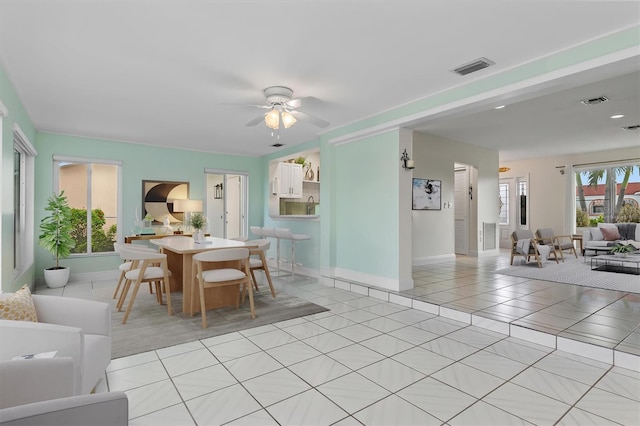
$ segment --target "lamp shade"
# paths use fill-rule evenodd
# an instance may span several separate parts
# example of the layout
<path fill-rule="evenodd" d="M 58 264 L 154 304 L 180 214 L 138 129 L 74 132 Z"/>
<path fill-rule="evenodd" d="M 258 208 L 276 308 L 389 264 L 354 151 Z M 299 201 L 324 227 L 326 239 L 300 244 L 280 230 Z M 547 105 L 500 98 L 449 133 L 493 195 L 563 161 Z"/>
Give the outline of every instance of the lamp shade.
<path fill-rule="evenodd" d="M 174 200 L 173 209 L 176 212 L 203 212 L 203 204 L 202 200 L 179 199 Z"/>
<path fill-rule="evenodd" d="M 293 125 L 297 121 L 293 115 L 286 111 L 283 111 L 281 114 L 283 125 L 286 129 L 287 129 Z"/>
<path fill-rule="evenodd" d="M 270 128 L 275 130 L 279 128 L 280 115 L 278 110 L 273 109 L 265 115 L 265 122 L 266 126 Z"/>

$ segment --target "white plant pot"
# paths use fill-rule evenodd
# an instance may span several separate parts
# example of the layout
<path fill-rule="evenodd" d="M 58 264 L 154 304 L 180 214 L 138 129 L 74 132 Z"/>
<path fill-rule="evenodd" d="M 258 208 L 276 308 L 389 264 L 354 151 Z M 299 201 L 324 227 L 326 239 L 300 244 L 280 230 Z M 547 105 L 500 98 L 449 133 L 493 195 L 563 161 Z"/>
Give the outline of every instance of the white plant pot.
<path fill-rule="evenodd" d="M 69 279 L 70 271 L 70 267 L 61 267 L 61 269 L 45 269 L 44 274 L 45 282 L 49 288 L 57 288 L 62 287 L 66 285 Z"/>
<path fill-rule="evenodd" d="M 192 238 L 193 236 L 194 241 L 204 241 L 205 239 L 203 230 L 194 230 L 193 234 Z"/>

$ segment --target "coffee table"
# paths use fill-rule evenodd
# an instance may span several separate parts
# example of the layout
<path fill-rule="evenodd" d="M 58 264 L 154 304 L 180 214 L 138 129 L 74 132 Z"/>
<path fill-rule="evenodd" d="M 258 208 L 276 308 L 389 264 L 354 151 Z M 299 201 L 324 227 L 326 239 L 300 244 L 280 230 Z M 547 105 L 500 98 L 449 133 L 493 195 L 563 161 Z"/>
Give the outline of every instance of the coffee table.
<path fill-rule="evenodd" d="M 640 254 L 629 254 L 625 256 L 605 255 L 595 256 L 591 258 L 591 270 L 622 273 L 640 275 Z"/>

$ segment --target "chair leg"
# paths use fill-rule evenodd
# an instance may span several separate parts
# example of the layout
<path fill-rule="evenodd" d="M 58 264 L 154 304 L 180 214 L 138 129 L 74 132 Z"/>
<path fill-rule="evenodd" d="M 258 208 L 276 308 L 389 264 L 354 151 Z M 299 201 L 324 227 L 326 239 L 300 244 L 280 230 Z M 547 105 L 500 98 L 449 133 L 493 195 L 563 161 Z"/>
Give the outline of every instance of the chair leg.
<path fill-rule="evenodd" d="M 167 265 L 166 263 L 162 266 L 164 266 L 164 278 L 161 284 L 160 288 L 164 285 L 166 296 L 166 301 L 168 310 L 168 314 L 171 316 L 173 314 L 172 310 L 171 295 L 170 282 L 170 278 L 167 271 L 168 271 Z M 161 294 L 162 294 L 160 290 L 159 292 Z"/>
<path fill-rule="evenodd" d="M 260 255 L 263 265 L 263 269 L 267 278 L 268 283 L 273 297 L 275 297 L 276 296 L 274 287 L 272 283 L 271 277 L 264 252 L 261 252 Z"/>
<path fill-rule="evenodd" d="M 204 284 L 203 282 L 199 280 L 199 287 L 200 303 L 201 307 L 202 323 L 202 329 L 207 328 L 206 309 L 205 303 L 204 288 Z"/>
<path fill-rule="evenodd" d="M 122 311 L 123 306 L 130 288 L 131 284 L 131 280 L 127 280 L 125 279 L 124 285 L 117 303 L 116 306 L 118 312 Z"/>
<path fill-rule="evenodd" d="M 245 284 L 248 289 L 251 314 L 252 319 L 255 319 L 255 311 L 253 295 L 253 289 L 250 282 L 249 281 L 247 286 L 247 284 Z"/>
<path fill-rule="evenodd" d="M 140 278 L 135 282 L 135 286 L 127 307 L 125 314 L 123 318 L 122 324 L 125 324 L 127 320 L 131 310 L 134 303 L 135 298 L 139 289 L 141 282 Z"/>
<path fill-rule="evenodd" d="M 260 291 L 259 290 L 256 278 L 254 273 L 254 269 L 252 269 L 250 270 L 252 282 L 256 291 Z"/>
<path fill-rule="evenodd" d="M 125 271 L 121 271 L 121 273 L 112 297 L 114 299 L 116 299 L 121 285 L 124 280 L 125 276 Z"/>

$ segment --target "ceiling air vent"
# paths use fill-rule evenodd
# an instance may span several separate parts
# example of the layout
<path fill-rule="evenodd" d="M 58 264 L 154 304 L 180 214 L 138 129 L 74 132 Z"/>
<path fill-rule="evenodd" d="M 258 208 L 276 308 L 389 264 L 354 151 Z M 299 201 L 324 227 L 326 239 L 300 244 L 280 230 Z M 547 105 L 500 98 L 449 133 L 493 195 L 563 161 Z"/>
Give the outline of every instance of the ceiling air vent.
<path fill-rule="evenodd" d="M 625 130 L 636 130 L 640 129 L 640 124 L 636 124 L 637 125 L 626 126 L 622 128 Z"/>
<path fill-rule="evenodd" d="M 452 71 L 460 75 L 466 75 L 483 69 L 495 64 L 494 62 L 486 58 L 482 57 L 481 58 L 460 66 L 460 67 L 456 68 Z"/>
<path fill-rule="evenodd" d="M 271 145 L 272 147 L 276 147 L 276 148 L 284 146 L 284 144 L 280 143 L 276 143 Z"/>
<path fill-rule="evenodd" d="M 609 100 L 606 96 L 600 96 L 598 97 L 582 100 L 581 103 L 588 106 L 595 105 L 605 102 Z"/>

